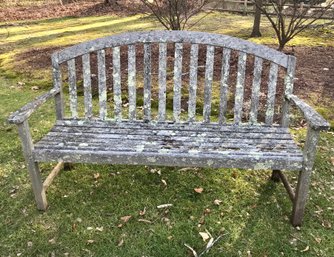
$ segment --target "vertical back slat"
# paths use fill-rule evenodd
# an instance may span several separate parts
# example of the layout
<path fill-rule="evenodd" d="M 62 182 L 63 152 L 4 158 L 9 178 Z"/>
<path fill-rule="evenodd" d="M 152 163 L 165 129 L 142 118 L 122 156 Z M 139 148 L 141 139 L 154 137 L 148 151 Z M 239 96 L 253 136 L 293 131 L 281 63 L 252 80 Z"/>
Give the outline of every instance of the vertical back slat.
<path fill-rule="evenodd" d="M 151 45 L 145 42 L 144 47 L 144 121 L 150 121 L 151 119 L 151 82 L 152 78 L 151 71 Z"/>
<path fill-rule="evenodd" d="M 129 104 L 129 120 L 133 121 L 132 120 L 136 119 L 136 49 L 135 45 L 129 45 L 128 48 L 128 84 Z"/>
<path fill-rule="evenodd" d="M 92 117 L 92 101 L 91 82 L 91 77 L 90 58 L 90 54 L 88 53 L 83 55 L 82 54 L 83 72 L 83 76 L 84 96 L 85 116 L 86 119 L 91 119 Z"/>
<path fill-rule="evenodd" d="M 226 48 L 223 51 L 223 56 L 221 77 L 220 86 L 220 106 L 219 119 L 219 123 L 222 124 L 226 123 L 226 119 L 225 117 L 227 109 L 228 84 L 229 80 L 230 62 L 230 60 L 231 50 Z"/>
<path fill-rule="evenodd" d="M 212 88 L 213 75 L 214 57 L 214 50 L 215 50 L 214 46 L 207 46 L 206 61 L 205 81 L 204 90 L 204 105 L 203 112 L 204 122 L 208 123 L 210 122 L 211 108 Z"/>
<path fill-rule="evenodd" d="M 122 108 L 121 89 L 121 73 L 120 54 L 120 47 L 114 47 L 112 52 L 113 58 L 113 87 L 115 112 L 115 120 L 117 121 L 121 121 L 122 117 Z"/>
<path fill-rule="evenodd" d="M 52 60 L 53 72 L 53 83 L 55 88 L 59 89 L 59 95 L 58 93 L 55 97 L 55 102 L 56 116 L 57 120 L 59 120 L 63 119 L 64 115 L 64 105 L 63 98 L 62 81 L 62 77 L 60 68 L 57 60 L 53 58 Z"/>
<path fill-rule="evenodd" d="M 290 105 L 288 101 L 288 100 L 284 97 L 293 93 L 293 88 L 295 72 L 296 61 L 296 57 L 289 55 L 288 58 L 288 63 L 284 84 L 284 88 L 285 86 L 284 93 L 282 111 L 282 119 L 281 123 L 283 127 L 288 127 L 289 125 L 289 107 Z"/>
<path fill-rule="evenodd" d="M 242 52 L 239 52 L 238 65 L 238 69 L 237 80 L 235 96 L 234 117 L 234 122 L 235 124 L 239 124 L 241 122 L 244 93 L 245 72 L 246 68 L 246 61 L 247 57 L 246 53 Z"/>
<path fill-rule="evenodd" d="M 167 63 L 166 59 L 167 55 L 167 44 L 165 43 L 160 43 L 159 46 L 159 102 L 158 113 L 159 113 L 158 117 L 158 121 L 163 122 L 161 121 L 165 121 L 166 115 L 166 68 Z"/>
<path fill-rule="evenodd" d="M 274 113 L 275 99 L 277 80 L 278 72 L 278 65 L 274 63 L 271 63 L 269 75 L 268 87 L 267 104 L 266 114 L 265 123 L 268 125 L 272 125 L 274 116 Z"/>
<path fill-rule="evenodd" d="M 192 46 L 191 44 L 190 61 L 190 73 L 189 90 L 188 111 L 189 122 L 191 122 L 195 121 L 196 111 L 196 103 L 197 85 L 197 81 L 198 73 L 197 75 L 198 69 L 198 48 L 199 50 L 198 44 L 193 44 Z"/>
<path fill-rule="evenodd" d="M 100 106 L 99 112 L 100 118 L 101 120 L 105 120 L 107 116 L 107 99 L 106 80 L 106 74 L 105 55 L 105 50 L 101 50 L 97 52 L 98 66 L 98 78 L 99 98 L 99 108 Z"/>
<path fill-rule="evenodd" d="M 174 121 L 178 122 L 180 121 L 181 105 L 181 95 L 182 75 L 182 66 L 183 48 L 183 44 L 181 43 L 176 43 L 175 46 L 175 50 L 174 71 L 174 86 L 173 107 L 173 115 Z"/>
<path fill-rule="evenodd" d="M 254 64 L 254 73 L 252 87 L 251 105 L 250 116 L 250 123 L 252 124 L 256 124 L 257 122 L 258 111 L 259 101 L 260 91 L 261 79 L 262 69 L 263 59 L 258 57 L 255 57 Z"/>
<path fill-rule="evenodd" d="M 74 119 L 78 118 L 77 105 L 77 94 L 76 75 L 75 59 L 72 59 L 67 62 L 68 66 L 68 75 L 69 89 L 70 105 L 70 109 L 72 116 Z"/>

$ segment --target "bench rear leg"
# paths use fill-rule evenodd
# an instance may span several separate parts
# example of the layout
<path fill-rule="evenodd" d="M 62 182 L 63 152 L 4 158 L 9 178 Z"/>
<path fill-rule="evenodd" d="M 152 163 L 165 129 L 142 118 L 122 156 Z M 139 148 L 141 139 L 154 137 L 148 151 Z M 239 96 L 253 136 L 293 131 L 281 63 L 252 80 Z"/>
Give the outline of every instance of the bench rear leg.
<path fill-rule="evenodd" d="M 270 179 L 273 181 L 278 183 L 279 181 L 280 183 L 280 177 L 279 170 L 274 170 L 273 169 L 272 174 Z"/>
<path fill-rule="evenodd" d="M 38 163 L 34 161 L 33 156 L 33 145 L 29 128 L 27 121 L 25 121 L 18 125 L 19 134 L 20 136 L 24 155 L 28 169 L 32 185 L 32 187 L 35 198 L 36 203 L 39 210 L 47 210 L 47 203 L 45 191 L 41 177 L 39 168 Z"/>
<path fill-rule="evenodd" d="M 309 127 L 308 129 L 306 142 L 304 148 L 304 161 L 302 169 L 299 174 L 295 197 L 293 205 L 293 210 L 291 220 L 293 226 L 297 226 L 301 225 L 305 209 L 306 202 L 307 200 L 312 170 L 316 153 L 316 147 L 319 135 L 319 131 L 317 131 Z"/>

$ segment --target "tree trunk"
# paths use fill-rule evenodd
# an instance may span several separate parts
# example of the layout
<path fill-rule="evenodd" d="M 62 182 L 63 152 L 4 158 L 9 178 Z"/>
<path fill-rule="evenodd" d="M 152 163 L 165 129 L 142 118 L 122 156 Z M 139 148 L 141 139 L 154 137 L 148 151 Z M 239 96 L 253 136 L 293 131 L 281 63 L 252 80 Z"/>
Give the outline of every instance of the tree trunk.
<path fill-rule="evenodd" d="M 260 9 L 262 6 L 262 0 L 256 0 L 255 3 L 255 10 L 253 26 L 253 31 L 252 29 L 251 37 L 261 37 L 262 35 L 260 31 L 260 27 L 261 13 L 261 9 Z"/>

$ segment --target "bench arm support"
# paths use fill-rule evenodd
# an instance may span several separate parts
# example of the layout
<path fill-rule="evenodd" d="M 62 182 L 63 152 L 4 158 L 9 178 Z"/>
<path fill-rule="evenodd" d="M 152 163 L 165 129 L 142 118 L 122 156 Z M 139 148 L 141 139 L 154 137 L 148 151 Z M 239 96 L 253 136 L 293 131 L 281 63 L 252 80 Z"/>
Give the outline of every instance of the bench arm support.
<path fill-rule="evenodd" d="M 328 130 L 330 126 L 330 124 L 317 112 L 311 107 L 302 100 L 300 99 L 296 96 L 292 94 L 288 95 L 286 95 L 286 99 L 291 103 L 292 103 L 297 106 L 300 111 L 302 112 L 304 117 L 309 124 L 310 127 L 315 130 L 319 131 L 324 130 Z"/>
<path fill-rule="evenodd" d="M 40 96 L 39 96 L 32 101 L 10 115 L 8 119 L 8 122 L 12 124 L 20 124 L 27 120 L 31 115 L 34 111 L 35 111 L 43 104 L 48 100 L 53 97 L 60 93 L 60 90 L 58 89 L 53 88 L 48 92 Z"/>

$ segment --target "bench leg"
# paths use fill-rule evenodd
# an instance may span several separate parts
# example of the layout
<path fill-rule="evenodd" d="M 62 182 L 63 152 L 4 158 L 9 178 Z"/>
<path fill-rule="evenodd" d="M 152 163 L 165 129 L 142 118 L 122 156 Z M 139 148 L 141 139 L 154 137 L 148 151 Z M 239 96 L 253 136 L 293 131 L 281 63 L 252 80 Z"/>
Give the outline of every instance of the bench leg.
<path fill-rule="evenodd" d="M 280 182 L 280 177 L 279 170 L 274 170 L 272 171 L 271 180 L 277 183 Z"/>
<path fill-rule="evenodd" d="M 71 163 L 64 163 L 64 168 L 63 169 L 64 171 L 68 171 L 72 170 L 73 166 L 73 164 Z"/>
<path fill-rule="evenodd" d="M 306 202 L 307 200 L 312 170 L 316 153 L 316 147 L 319 135 L 319 131 L 314 130 L 309 127 L 308 129 L 306 142 L 304 148 L 304 160 L 303 167 L 299 174 L 295 197 L 293 205 L 293 210 L 291 220 L 292 226 L 297 226 L 301 225 L 305 209 Z"/>
<path fill-rule="evenodd" d="M 33 156 L 33 145 L 29 128 L 27 121 L 25 121 L 18 125 L 19 134 L 20 136 L 24 155 L 28 169 L 32 185 L 32 187 L 35 198 L 36 203 L 39 210 L 46 210 L 47 204 L 46 196 L 41 177 L 39 168 L 38 163 L 34 161 Z"/>

